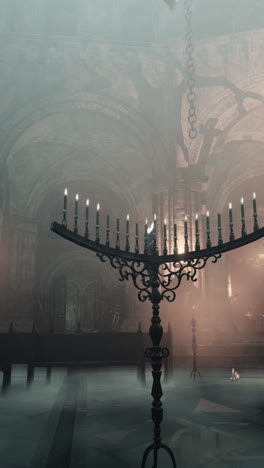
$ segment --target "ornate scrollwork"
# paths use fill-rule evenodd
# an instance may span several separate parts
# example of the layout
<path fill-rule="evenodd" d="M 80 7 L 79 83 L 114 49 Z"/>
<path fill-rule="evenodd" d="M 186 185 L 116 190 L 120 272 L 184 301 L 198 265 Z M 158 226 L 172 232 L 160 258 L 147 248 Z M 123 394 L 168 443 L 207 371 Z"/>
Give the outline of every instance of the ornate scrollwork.
<path fill-rule="evenodd" d="M 189 280 L 193 281 L 193 282 L 197 281 L 197 276 L 196 278 L 197 271 L 203 269 L 207 263 L 208 259 L 211 259 L 212 263 L 216 263 L 221 256 L 221 254 L 217 254 L 210 257 L 203 257 L 196 259 L 178 260 L 175 262 L 169 264 L 167 263 L 160 264 L 159 271 L 160 285 L 163 290 L 161 294 L 161 300 L 165 299 L 169 302 L 173 302 L 175 300 L 176 296 L 175 290 L 179 287 L 184 276 Z"/>
<path fill-rule="evenodd" d="M 102 262 L 106 262 L 107 257 L 108 258 L 112 267 L 119 270 L 120 278 L 120 282 L 131 278 L 135 287 L 139 290 L 138 297 L 141 302 L 145 302 L 147 299 L 151 299 L 151 295 L 153 292 L 153 281 L 157 281 L 157 277 L 154 273 L 156 267 L 157 270 L 159 287 L 162 291 L 160 293 L 161 300 L 165 299 L 169 302 L 173 302 L 176 297 L 176 290 L 179 287 L 184 276 L 189 280 L 194 282 L 197 281 L 197 271 L 203 269 L 210 258 L 213 264 L 221 257 L 221 254 L 216 254 L 209 257 L 203 257 L 196 259 L 178 260 L 171 263 L 163 263 L 159 265 L 154 265 L 138 261 L 130 260 L 126 258 L 117 256 L 113 256 L 103 253 L 97 252 L 97 255 Z"/>
<path fill-rule="evenodd" d="M 121 257 L 116 256 L 112 256 L 97 252 L 97 256 L 99 257 L 102 262 L 106 262 L 107 257 L 108 258 L 112 267 L 119 270 L 120 277 L 120 281 L 129 280 L 127 279 L 131 278 L 135 287 L 139 290 L 138 297 L 141 302 L 145 302 L 150 297 L 151 293 L 151 273 L 152 267 L 142 262 L 131 260 Z"/>
<path fill-rule="evenodd" d="M 151 348 L 146 348 L 145 352 L 145 356 L 147 359 L 151 359 L 153 361 L 160 361 L 164 358 L 167 358 L 169 355 L 170 354 L 168 348 L 164 347 L 165 348 L 157 347 L 149 347 Z"/>

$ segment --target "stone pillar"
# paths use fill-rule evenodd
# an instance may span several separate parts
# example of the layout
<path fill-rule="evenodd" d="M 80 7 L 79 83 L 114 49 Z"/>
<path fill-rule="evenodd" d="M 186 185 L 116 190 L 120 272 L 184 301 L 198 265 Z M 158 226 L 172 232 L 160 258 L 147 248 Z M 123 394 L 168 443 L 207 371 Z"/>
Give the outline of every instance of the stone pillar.
<path fill-rule="evenodd" d="M 16 227 L 9 227 L 9 239 L 8 254 L 9 260 L 8 264 L 9 268 L 8 274 L 9 278 L 8 305 L 9 318 L 22 320 L 23 319 L 33 319 L 33 291 L 35 280 L 35 258 L 37 242 L 37 229 L 35 224 L 30 221 L 26 222 L 25 220 L 22 221 L 16 220 Z"/>

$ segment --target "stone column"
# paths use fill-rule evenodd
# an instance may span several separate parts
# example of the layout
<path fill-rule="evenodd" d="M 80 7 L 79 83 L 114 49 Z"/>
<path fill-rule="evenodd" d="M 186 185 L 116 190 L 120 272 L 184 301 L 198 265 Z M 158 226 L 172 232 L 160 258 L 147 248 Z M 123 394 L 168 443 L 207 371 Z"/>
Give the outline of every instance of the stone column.
<path fill-rule="evenodd" d="M 37 229 L 35 224 L 31 221 L 27 221 L 23 220 L 16 220 L 16 226 L 9 226 L 8 233 L 9 238 L 8 253 L 9 260 L 8 265 L 9 288 L 8 293 L 8 310 L 10 318 L 22 320 L 23 319 L 33 319 L 33 292 L 35 281 L 35 260 L 37 241 Z"/>

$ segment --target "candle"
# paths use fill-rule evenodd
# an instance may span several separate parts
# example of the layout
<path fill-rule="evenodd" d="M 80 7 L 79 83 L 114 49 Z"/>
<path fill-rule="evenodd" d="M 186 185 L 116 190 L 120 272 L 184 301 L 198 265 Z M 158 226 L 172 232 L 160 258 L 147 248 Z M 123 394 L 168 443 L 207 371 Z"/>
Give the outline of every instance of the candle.
<path fill-rule="evenodd" d="M 156 218 L 157 220 L 156 214 L 154 214 L 154 234 L 156 234 Z"/>
<path fill-rule="evenodd" d="M 196 214 L 195 221 L 195 228 L 196 234 L 199 234 L 199 225 L 198 222 L 199 224 L 198 218 L 198 214 Z"/>
<path fill-rule="evenodd" d="M 178 253 L 177 240 L 177 226 L 174 222 L 174 254 L 177 254 Z"/>
<path fill-rule="evenodd" d="M 230 238 L 229 236 L 230 241 L 233 241 L 235 238 L 233 228 L 233 222 L 232 207 L 232 203 L 229 203 L 229 216 L 230 232 Z"/>
<path fill-rule="evenodd" d="M 145 225 L 144 238 L 144 251 L 145 255 L 147 253 L 148 237 L 148 220 L 146 217 L 145 221 Z"/>
<path fill-rule="evenodd" d="M 100 205 L 98 202 L 97 206 L 96 219 L 96 225 L 99 226 L 99 215 L 100 209 Z"/>
<path fill-rule="evenodd" d="M 229 206 L 229 218 L 230 224 L 233 223 L 232 207 L 232 204 L 230 201 Z"/>
<path fill-rule="evenodd" d="M 210 232 L 210 214 L 209 210 L 207 210 L 206 215 L 206 221 L 207 231 Z"/>
<path fill-rule="evenodd" d="M 257 214 L 256 198 L 256 193 L 254 191 L 253 196 L 253 211 L 254 215 Z"/>
<path fill-rule="evenodd" d="M 254 226 L 254 231 L 257 231 L 259 229 L 258 220 L 257 211 L 256 198 L 256 194 L 254 191 L 253 196 L 253 210 Z"/>
<path fill-rule="evenodd" d="M 197 213 L 195 217 L 195 235 L 196 239 L 195 248 L 196 250 L 200 250 L 200 246 L 199 233 L 199 228 L 198 213 Z"/>
<path fill-rule="evenodd" d="M 167 245 L 167 221 L 168 220 L 164 219 L 164 240 L 163 255 L 167 255 L 168 254 Z"/>
<path fill-rule="evenodd" d="M 242 196 L 241 199 L 241 218 L 243 223 L 245 217 L 244 208 L 244 200 Z"/>
<path fill-rule="evenodd" d="M 219 214 L 217 215 L 218 221 L 218 245 L 221 245 L 223 243 L 222 234 L 221 219 L 221 214 Z"/>
<path fill-rule="evenodd" d="M 80 195 L 76 194 L 75 201 L 75 215 L 77 218 L 78 214 L 78 204 L 79 196 Z"/>
<path fill-rule="evenodd" d="M 89 218 L 89 199 L 87 199 L 86 202 L 86 222 L 88 222 Z"/>
<path fill-rule="evenodd" d="M 206 218 L 207 234 L 207 242 L 206 244 L 207 248 L 211 248 L 211 244 L 210 231 L 210 214 L 209 210 L 207 210 L 206 214 Z"/>
<path fill-rule="evenodd" d="M 168 220 L 164 219 L 164 239 L 167 239 L 167 221 Z"/>
<path fill-rule="evenodd" d="M 64 209 L 66 212 L 67 208 L 67 197 L 68 193 L 67 188 L 65 188 L 64 193 Z"/>
<path fill-rule="evenodd" d="M 126 221 L 126 251 L 129 251 L 130 250 L 129 239 L 129 214 L 127 214 Z"/>
<path fill-rule="evenodd" d="M 185 215 L 184 226 L 184 231 L 186 238 L 188 235 L 188 230 L 187 219 L 187 215 Z"/>
<path fill-rule="evenodd" d="M 174 224 L 174 238 L 177 239 L 177 224 Z"/>
<path fill-rule="evenodd" d="M 136 227 L 135 238 L 135 252 L 138 253 L 139 253 L 139 249 L 138 236 L 138 223 L 136 223 Z"/>

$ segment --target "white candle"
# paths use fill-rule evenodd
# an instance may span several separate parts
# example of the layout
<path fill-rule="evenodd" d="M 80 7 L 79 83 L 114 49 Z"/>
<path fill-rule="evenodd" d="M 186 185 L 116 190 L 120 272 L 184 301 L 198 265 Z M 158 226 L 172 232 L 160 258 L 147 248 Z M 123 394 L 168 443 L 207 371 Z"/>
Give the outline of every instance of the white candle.
<path fill-rule="evenodd" d="M 242 196 L 241 198 L 241 217 L 243 222 L 245 217 L 244 208 L 244 200 Z"/>
<path fill-rule="evenodd" d="M 75 201 L 75 216 L 78 216 L 78 204 L 79 196 L 80 195 L 76 194 Z"/>
<path fill-rule="evenodd" d="M 195 226 L 196 234 L 199 234 L 199 230 L 198 219 L 198 214 L 196 214 L 195 219 Z"/>
<path fill-rule="evenodd" d="M 230 223 L 233 223 L 232 208 L 232 204 L 230 201 L 229 206 L 229 219 Z"/>
<path fill-rule="evenodd" d="M 209 210 L 207 210 L 206 215 L 206 219 L 207 231 L 210 232 L 210 214 Z"/>
<path fill-rule="evenodd" d="M 89 199 L 87 199 L 86 202 L 86 222 L 88 222 L 89 216 Z"/>
<path fill-rule="evenodd" d="M 67 188 L 65 188 L 64 193 L 64 209 L 66 212 L 67 208 L 67 197 L 68 193 Z"/>
<path fill-rule="evenodd" d="M 168 239 L 167 238 L 167 221 L 168 220 L 164 219 L 164 240 Z"/>
<path fill-rule="evenodd" d="M 256 194 L 254 191 L 253 196 L 253 210 L 254 214 L 257 214 L 256 199 Z"/>
<path fill-rule="evenodd" d="M 99 217 L 100 205 L 98 202 L 97 206 L 96 221 L 96 225 L 99 226 Z"/>

